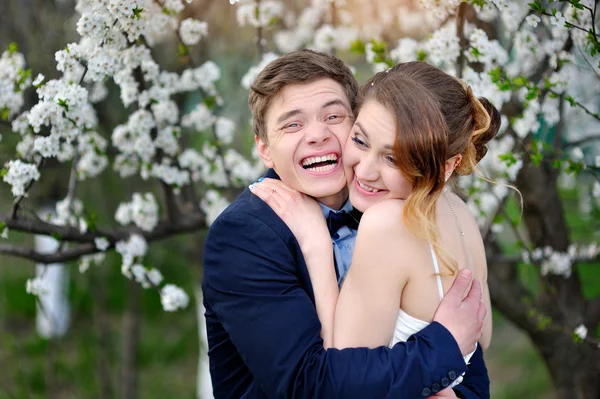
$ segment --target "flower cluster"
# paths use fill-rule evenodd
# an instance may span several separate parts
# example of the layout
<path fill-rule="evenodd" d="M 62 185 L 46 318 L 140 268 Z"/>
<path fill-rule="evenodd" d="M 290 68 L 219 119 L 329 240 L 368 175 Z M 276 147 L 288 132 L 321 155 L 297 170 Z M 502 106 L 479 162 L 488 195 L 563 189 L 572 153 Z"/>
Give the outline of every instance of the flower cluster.
<path fill-rule="evenodd" d="M 8 162 L 8 169 L 2 180 L 12 186 L 12 194 L 16 197 L 26 195 L 25 189 L 30 182 L 39 180 L 40 174 L 36 165 L 23 162 L 20 160 L 12 160 Z"/>
<path fill-rule="evenodd" d="M 160 292 L 161 298 L 161 303 L 164 310 L 170 312 L 186 308 L 189 302 L 189 298 L 187 294 L 183 290 L 176 286 L 172 284 L 167 284 L 162 288 Z"/>
<path fill-rule="evenodd" d="M 121 203 L 118 208 L 115 215 L 115 220 L 122 225 L 126 225 L 133 223 L 142 230 L 147 231 L 152 231 L 157 224 L 159 216 L 158 211 L 158 204 L 153 194 L 149 193 L 142 194 L 138 193 L 134 193 L 131 202 Z"/>

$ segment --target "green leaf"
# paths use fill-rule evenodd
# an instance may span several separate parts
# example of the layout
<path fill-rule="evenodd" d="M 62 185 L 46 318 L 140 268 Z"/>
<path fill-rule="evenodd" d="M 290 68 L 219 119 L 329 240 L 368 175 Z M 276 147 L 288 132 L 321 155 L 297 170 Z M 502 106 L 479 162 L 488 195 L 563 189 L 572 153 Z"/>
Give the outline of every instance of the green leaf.
<path fill-rule="evenodd" d="M 178 48 L 178 56 L 183 57 L 187 55 L 188 55 L 188 51 L 186 46 L 182 43 L 179 43 Z"/>
<path fill-rule="evenodd" d="M 539 166 L 541 162 L 543 159 L 543 154 L 540 152 L 536 152 L 538 153 L 534 153 L 531 155 L 531 159 L 535 166 Z"/>
<path fill-rule="evenodd" d="M 509 167 L 517 163 L 517 160 L 513 153 L 507 153 L 505 154 L 501 154 L 498 156 L 501 161 L 505 162 L 508 167 Z"/>
<path fill-rule="evenodd" d="M 569 102 L 572 107 L 573 107 L 577 106 L 577 102 L 572 96 L 568 95 L 569 96 L 565 96 L 565 100 Z"/>
<path fill-rule="evenodd" d="M 487 2 L 485 1 L 487 0 L 469 0 L 468 2 L 472 5 L 476 5 L 482 7 L 484 7 Z"/>
<path fill-rule="evenodd" d="M 214 96 L 208 96 L 210 97 L 206 97 L 203 99 L 203 103 L 210 109 L 212 109 L 215 107 L 216 103 L 216 97 Z"/>
<path fill-rule="evenodd" d="M 3 177 L 7 175 L 8 171 L 8 169 L 7 168 L 4 168 L 0 169 L 0 177 Z"/>
<path fill-rule="evenodd" d="M 352 42 L 350 46 L 350 51 L 354 53 L 358 53 L 359 54 L 364 55 L 366 51 L 366 47 L 365 43 L 362 40 L 358 39 Z"/>
<path fill-rule="evenodd" d="M 9 118 L 9 110 L 7 106 L 5 106 L 0 112 L 0 119 L 7 121 Z"/>
<path fill-rule="evenodd" d="M 6 223 L 1 221 L 0 222 L 0 234 L 2 234 L 3 233 L 6 226 Z"/>
<path fill-rule="evenodd" d="M 50 234 L 52 235 L 51 236 L 58 241 L 62 240 L 61 239 L 61 237 L 59 233 L 55 232 L 54 232 Z"/>
<path fill-rule="evenodd" d="M 418 50 L 417 53 L 417 60 L 420 61 L 425 61 L 427 57 L 427 53 L 423 50 Z"/>
<path fill-rule="evenodd" d="M 499 66 L 489 71 L 488 74 L 490 77 L 493 83 L 497 84 L 498 83 L 502 80 L 502 72 L 500 67 Z"/>
<path fill-rule="evenodd" d="M 479 58 L 482 54 L 476 47 L 471 47 L 470 52 L 474 57 L 477 61 Z"/>
<path fill-rule="evenodd" d="M 65 109 L 66 112 L 69 112 L 69 107 L 67 101 L 64 99 L 58 99 L 57 104 L 58 102 L 58 105 Z"/>
<path fill-rule="evenodd" d="M 23 86 L 28 78 L 30 77 L 32 73 L 31 69 L 26 69 L 24 70 L 20 70 L 19 72 L 18 79 L 16 84 L 17 88 L 17 92 L 21 91 L 22 90 L 21 86 Z"/>
<path fill-rule="evenodd" d="M 529 82 L 528 79 L 524 76 L 519 76 L 512 79 L 512 83 L 516 86 L 516 88 L 524 87 L 528 86 Z"/>
<path fill-rule="evenodd" d="M 143 8 L 139 8 L 136 4 L 136 7 L 132 9 L 133 17 L 138 20 L 142 18 L 142 15 L 141 15 L 144 10 Z"/>
<path fill-rule="evenodd" d="M 581 162 L 566 161 L 568 162 L 568 166 L 565 170 L 566 173 L 573 174 L 576 176 L 583 170 L 585 169 L 585 164 Z"/>
<path fill-rule="evenodd" d="M 552 164 L 554 168 L 559 169 L 563 168 L 562 167 L 562 161 L 560 160 L 554 160 Z"/>
<path fill-rule="evenodd" d="M 533 11 L 538 12 L 543 12 L 544 10 L 543 6 L 542 8 L 541 0 L 536 0 L 533 2 L 528 4 Z"/>
<path fill-rule="evenodd" d="M 536 99 L 539 95 L 539 90 L 537 86 L 532 86 L 528 91 L 525 97 L 527 101 L 530 101 Z"/>
<path fill-rule="evenodd" d="M 18 52 L 18 46 L 16 42 L 11 42 L 8 47 L 8 51 L 9 55 L 13 55 L 14 53 Z"/>
<path fill-rule="evenodd" d="M 379 54 L 380 55 L 385 54 L 386 50 L 386 43 L 382 41 L 377 41 L 373 39 L 371 42 L 372 44 L 372 50 L 375 54 Z"/>

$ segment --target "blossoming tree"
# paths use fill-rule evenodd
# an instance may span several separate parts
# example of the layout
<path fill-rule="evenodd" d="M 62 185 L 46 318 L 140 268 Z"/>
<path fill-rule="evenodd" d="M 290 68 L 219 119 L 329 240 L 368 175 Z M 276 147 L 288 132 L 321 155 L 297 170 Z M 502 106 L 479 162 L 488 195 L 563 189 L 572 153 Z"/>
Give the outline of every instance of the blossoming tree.
<path fill-rule="evenodd" d="M 229 0 L 236 8 L 240 34 L 251 32 L 262 60 L 240 82 L 247 89 L 258 72 L 278 54 L 305 47 L 335 54 L 375 73 L 401 61 L 424 60 L 468 82 L 476 94 L 487 98 L 502 112 L 503 128 L 481 163 L 481 175 L 458 182 L 468 193 L 467 200 L 479 222 L 487 248 L 492 303 L 530 336 L 548 367 L 560 398 L 595 398 L 600 396 L 598 337 L 593 334 L 600 322 L 600 299 L 585 295 L 580 265 L 598 260 L 598 249 L 592 236 L 587 242 L 573 243 L 559 190 L 560 186 L 578 185 L 582 214 L 593 226 L 600 211 L 600 161 L 597 144 L 599 137 L 600 48 L 596 0 L 514 2 L 505 0 L 439 0 L 405 1 L 311 0 L 302 4 L 270 0 Z M 56 66 L 62 77 L 49 81 L 29 71 L 15 44 L 0 57 L 0 113 L 8 131 L 21 136 L 13 157 L 7 159 L 1 175 L 15 197 L 11 208 L 0 213 L 0 252 L 47 264 L 78 260 L 81 271 L 102 262 L 105 251 L 116 250 L 122 257 L 122 275 L 146 287 L 157 287 L 164 309 L 171 312 L 188 305 L 188 295 L 173 284 L 164 284 L 160 271 L 143 265 L 148 246 L 175 234 L 197 231 L 208 225 L 228 203 L 221 191 L 251 183 L 262 171 L 255 154 L 244 157 L 231 146 L 237 125 L 222 112 L 223 101 L 214 84 L 221 78 L 221 68 L 209 59 L 199 64 L 188 51 L 209 34 L 208 22 L 181 17 L 187 5 L 181 0 L 79 0 L 77 30 L 80 40 L 55 53 Z M 93 220 L 78 197 L 78 182 L 99 177 L 110 167 L 125 181 L 137 176 L 154 188 L 123 198 L 112 220 Z M 51 220 L 43 220 L 23 209 L 22 204 L 52 159 L 69 166 L 68 187 Z M 118 87 L 122 104 L 129 116 L 116 126 L 100 126 L 94 107 L 107 97 L 109 80 Z M 47 255 L 9 241 L 12 230 L 52 236 L 61 243 L 57 252 Z M 156 60 L 152 49 L 161 43 L 175 40 L 187 67 L 180 73 L 166 71 Z M 499 241 L 509 236 L 518 244 L 521 254 L 509 254 Z M 35 89 L 39 102 L 23 111 L 25 91 Z M 202 132 L 208 137 L 200 148 L 189 147 L 189 135 Z M 191 93 L 200 93 L 201 101 L 185 114 L 183 105 Z M 43 282 L 32 278 L 25 289 L 36 295 L 44 293 Z M 535 288 L 522 282 L 523 269 L 535 274 Z M 514 203 L 522 205 L 522 217 L 509 210 Z"/>

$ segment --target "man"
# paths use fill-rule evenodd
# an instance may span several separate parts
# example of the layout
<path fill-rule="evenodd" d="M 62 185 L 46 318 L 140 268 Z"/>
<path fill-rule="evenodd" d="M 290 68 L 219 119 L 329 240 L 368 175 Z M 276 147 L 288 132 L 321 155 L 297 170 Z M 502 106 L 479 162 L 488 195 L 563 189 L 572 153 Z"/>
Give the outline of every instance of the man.
<path fill-rule="evenodd" d="M 471 276 L 461 274 L 440 305 L 432 324 L 403 343 L 387 348 L 351 348 L 340 350 L 323 348 L 311 282 L 298 243 L 287 227 L 262 200 L 245 190 L 214 222 L 207 237 L 204 255 L 204 301 L 206 312 L 210 365 L 215 398 L 272 398 L 276 397 L 309 398 L 411 398 L 428 397 L 445 388 L 467 370 L 461 353 L 470 353 L 481 335 L 482 317 L 480 286 L 476 281 L 463 302 Z M 267 177 L 278 177 L 290 187 L 314 197 L 327 209 L 338 210 L 348 207 L 346 181 L 341 163 L 342 151 L 352 125 L 356 102 L 357 84 L 351 72 L 339 59 L 320 53 L 304 50 L 285 55 L 269 64 L 258 76 L 251 90 L 249 101 L 253 116 L 256 146 L 268 170 Z M 489 397 L 489 379 L 479 348 L 463 381 L 455 390 L 458 397 L 471 398 Z M 338 270 L 342 279 L 351 256 L 348 245 L 335 245 Z M 356 225 L 345 227 L 351 233 L 333 236 L 333 241 L 356 237 Z"/>

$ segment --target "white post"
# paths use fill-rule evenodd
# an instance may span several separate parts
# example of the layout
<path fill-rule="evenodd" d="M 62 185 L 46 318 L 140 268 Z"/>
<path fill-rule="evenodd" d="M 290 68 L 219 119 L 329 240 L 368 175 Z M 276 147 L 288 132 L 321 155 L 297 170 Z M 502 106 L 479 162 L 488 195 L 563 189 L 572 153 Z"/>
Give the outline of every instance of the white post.
<path fill-rule="evenodd" d="M 206 324 L 204 315 L 205 311 L 203 304 L 203 296 L 200 284 L 198 284 L 196 291 L 196 304 L 200 345 L 199 346 L 199 355 L 197 381 L 197 399 L 213 399 L 212 386 L 210 375 L 208 356 L 208 350 Z"/>
<path fill-rule="evenodd" d="M 63 336 L 67 332 L 70 322 L 70 306 L 68 302 L 67 293 L 69 278 L 68 269 L 62 264 L 52 264 L 48 265 L 36 264 L 36 277 L 42 280 L 47 291 L 46 295 L 40 295 L 37 307 L 36 324 L 38 334 L 45 338 L 50 338 Z M 35 247 L 37 252 L 47 254 L 56 252 L 59 246 L 59 242 L 51 237 L 43 235 L 35 235 Z M 44 210 L 42 215 L 48 212 Z"/>

